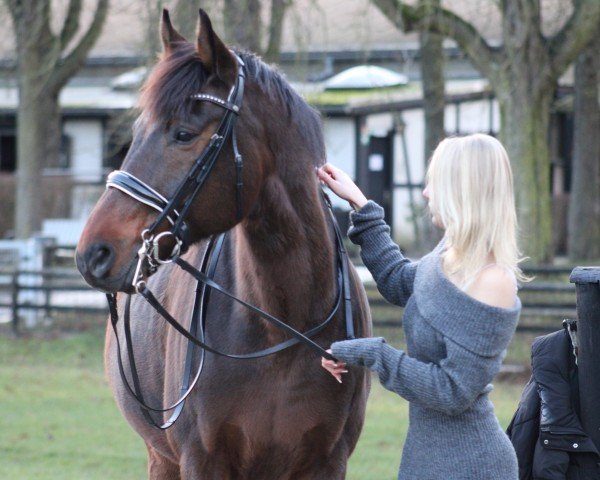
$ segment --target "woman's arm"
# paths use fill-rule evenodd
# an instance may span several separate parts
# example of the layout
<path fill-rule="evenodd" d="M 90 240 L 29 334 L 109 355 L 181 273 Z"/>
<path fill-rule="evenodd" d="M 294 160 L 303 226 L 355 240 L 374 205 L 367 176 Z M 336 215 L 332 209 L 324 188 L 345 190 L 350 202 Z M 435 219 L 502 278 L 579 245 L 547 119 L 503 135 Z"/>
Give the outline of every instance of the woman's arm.
<path fill-rule="evenodd" d="M 352 226 L 348 233 L 350 240 L 361 247 L 360 255 L 365 265 L 373 276 L 379 291 L 386 300 L 396 305 L 404 306 L 412 294 L 417 264 L 404 257 L 399 248 L 391 239 L 389 226 L 384 221 L 384 209 L 373 201 L 369 201 L 359 211 L 351 213 Z"/>
<path fill-rule="evenodd" d="M 317 170 L 318 177 L 339 197 L 348 201 L 357 210 L 350 215 L 353 225 L 348 234 L 351 241 L 361 246 L 361 256 L 365 265 L 374 277 L 380 292 L 389 302 L 403 307 L 412 293 L 416 268 L 416 263 L 411 262 L 401 254 L 399 247 L 391 239 L 389 226 L 384 222 L 384 209 L 372 201 L 368 201 L 352 180 L 346 173 L 330 164 L 326 165 Z"/>
<path fill-rule="evenodd" d="M 483 357 L 475 354 L 446 338 L 445 343 L 447 355 L 439 364 L 422 362 L 408 356 L 404 351 L 394 348 L 387 344 L 383 338 L 368 338 L 336 342 L 331 347 L 332 355 L 346 364 L 366 367 L 378 373 L 380 381 L 385 388 L 398 394 L 407 400 L 423 407 L 439 411 L 449 415 L 458 415 L 469 408 L 492 380 L 499 370 L 503 358 L 502 354 L 492 357 Z"/>

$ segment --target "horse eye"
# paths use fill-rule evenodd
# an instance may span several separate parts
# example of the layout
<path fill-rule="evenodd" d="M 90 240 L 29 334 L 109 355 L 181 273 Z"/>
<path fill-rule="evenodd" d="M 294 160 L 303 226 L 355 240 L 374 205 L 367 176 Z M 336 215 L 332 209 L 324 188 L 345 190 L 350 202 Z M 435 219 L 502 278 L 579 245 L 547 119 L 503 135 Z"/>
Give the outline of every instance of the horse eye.
<path fill-rule="evenodd" d="M 187 131 L 177 131 L 175 135 L 175 140 L 181 142 L 186 143 L 191 141 L 195 136 L 195 135 Z"/>

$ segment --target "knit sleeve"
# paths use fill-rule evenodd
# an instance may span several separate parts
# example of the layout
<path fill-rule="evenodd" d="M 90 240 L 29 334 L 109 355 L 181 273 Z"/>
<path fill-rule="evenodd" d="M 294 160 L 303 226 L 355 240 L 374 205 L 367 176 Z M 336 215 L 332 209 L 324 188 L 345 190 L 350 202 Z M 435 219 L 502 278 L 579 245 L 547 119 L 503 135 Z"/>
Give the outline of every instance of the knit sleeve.
<path fill-rule="evenodd" d="M 439 411 L 449 415 L 457 415 L 467 410 L 482 393 L 498 372 L 505 352 L 494 357 L 483 357 L 475 354 L 446 338 L 445 343 L 447 355 L 439 364 L 422 362 L 410 357 L 402 350 L 396 349 L 387 344 L 383 338 L 367 338 L 337 342 L 332 345 L 332 353 L 337 359 L 352 365 L 364 366 L 378 373 L 380 381 L 385 388 L 398 394 L 407 400 L 423 407 Z"/>
<path fill-rule="evenodd" d="M 349 230 L 348 235 L 351 241 L 361 247 L 361 257 L 365 265 L 373 276 L 379 291 L 386 300 L 396 305 L 404 306 L 412 294 L 417 264 L 403 256 L 398 246 L 391 239 L 389 226 L 384 221 L 384 209 L 373 201 L 370 201 L 358 211 L 351 213 L 352 226 Z"/>

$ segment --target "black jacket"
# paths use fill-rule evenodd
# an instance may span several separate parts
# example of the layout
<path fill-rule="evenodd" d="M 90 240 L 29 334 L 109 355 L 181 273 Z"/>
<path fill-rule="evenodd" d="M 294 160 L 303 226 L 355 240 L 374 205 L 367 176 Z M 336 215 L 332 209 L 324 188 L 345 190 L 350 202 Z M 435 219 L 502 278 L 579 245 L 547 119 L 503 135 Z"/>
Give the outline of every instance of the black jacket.
<path fill-rule="evenodd" d="M 532 376 L 524 390 L 517 410 L 508 428 L 507 433 L 517 453 L 519 464 L 519 480 L 600 480 L 600 457 L 596 448 L 582 427 L 579 418 L 579 396 L 576 366 L 568 331 L 562 330 L 535 339 L 532 346 Z"/>

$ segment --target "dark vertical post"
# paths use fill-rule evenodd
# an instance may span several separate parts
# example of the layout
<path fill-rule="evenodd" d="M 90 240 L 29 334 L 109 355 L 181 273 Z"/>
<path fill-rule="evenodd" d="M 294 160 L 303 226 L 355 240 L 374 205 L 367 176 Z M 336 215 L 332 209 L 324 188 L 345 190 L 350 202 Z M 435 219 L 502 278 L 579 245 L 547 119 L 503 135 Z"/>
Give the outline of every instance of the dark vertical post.
<path fill-rule="evenodd" d="M 19 316 L 18 312 L 19 292 L 19 272 L 15 271 L 12 276 L 12 293 L 11 297 L 12 309 L 12 322 L 13 332 L 18 335 L 19 329 Z"/>
<path fill-rule="evenodd" d="M 366 118 L 365 116 L 358 115 L 354 117 L 355 127 L 356 168 L 355 173 L 355 182 L 365 193 L 368 198 L 369 194 L 367 189 L 368 185 L 368 160 L 370 136 L 367 129 Z"/>
<path fill-rule="evenodd" d="M 600 355 L 600 267 L 576 267 L 571 273 L 570 282 L 576 284 L 577 306 L 578 325 L 577 326 L 579 347 L 578 352 L 578 366 L 581 420 L 584 429 L 600 451 L 600 411 L 598 407 L 600 400 Z"/>

